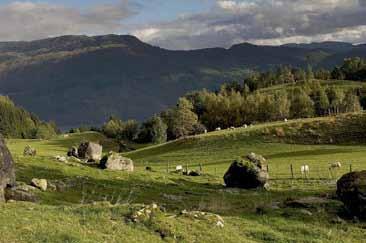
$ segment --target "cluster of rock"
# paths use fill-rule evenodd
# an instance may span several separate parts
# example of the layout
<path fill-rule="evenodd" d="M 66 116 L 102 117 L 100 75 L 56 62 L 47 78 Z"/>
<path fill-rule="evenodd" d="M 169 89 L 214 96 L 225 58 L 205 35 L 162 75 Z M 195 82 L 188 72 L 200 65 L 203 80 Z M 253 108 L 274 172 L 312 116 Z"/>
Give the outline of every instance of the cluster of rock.
<path fill-rule="evenodd" d="M 225 172 L 224 179 L 225 185 L 228 187 L 248 189 L 261 188 L 267 188 L 268 184 L 269 176 L 266 165 L 266 159 L 262 156 L 251 153 L 245 157 L 247 160 L 242 159 L 234 161 L 231 165 L 226 173 Z"/>
<path fill-rule="evenodd" d="M 29 156 L 33 157 L 36 156 L 36 149 L 33 148 L 29 145 L 27 145 L 24 150 L 23 152 L 23 156 Z"/>
<path fill-rule="evenodd" d="M 366 171 L 362 171 L 360 172 L 355 172 L 349 173 L 343 176 L 338 180 L 337 185 L 337 195 L 342 202 L 343 202 L 346 209 L 350 215 L 355 216 L 361 219 L 366 219 Z"/>
<path fill-rule="evenodd" d="M 69 150 L 67 154 L 70 158 L 74 158 L 81 162 L 82 160 L 89 163 L 95 163 L 99 164 L 99 167 L 103 169 L 115 171 L 123 171 L 134 172 L 134 164 L 132 160 L 121 155 L 117 153 L 111 152 L 107 155 L 103 157 L 102 156 L 103 151 L 103 147 L 99 144 L 91 142 L 83 142 L 77 147 L 73 147 Z M 64 158 L 57 158 L 58 162 L 59 161 Z"/>
<path fill-rule="evenodd" d="M 191 211 L 183 210 L 180 215 L 186 217 L 197 220 L 203 220 L 207 221 L 211 224 L 217 227 L 222 228 L 224 227 L 224 219 L 219 215 L 211 213 L 199 211 Z"/>
<path fill-rule="evenodd" d="M 160 215 L 160 216 L 167 217 L 167 216 L 159 206 L 155 202 L 154 204 L 143 206 L 136 210 L 131 213 L 130 218 L 133 222 L 138 223 L 150 223 L 153 219 L 153 217 Z M 179 214 L 175 215 L 169 215 L 169 217 L 184 217 L 189 218 L 195 220 L 208 222 L 211 225 L 216 227 L 223 228 L 224 226 L 224 219 L 219 215 L 211 213 L 199 211 L 192 211 L 182 210 Z"/>
<path fill-rule="evenodd" d="M 142 222 L 151 221 L 151 218 L 157 213 L 161 213 L 161 209 L 159 208 L 157 204 L 153 203 L 154 204 L 144 206 L 141 208 L 131 213 L 130 219 L 134 222 Z"/>

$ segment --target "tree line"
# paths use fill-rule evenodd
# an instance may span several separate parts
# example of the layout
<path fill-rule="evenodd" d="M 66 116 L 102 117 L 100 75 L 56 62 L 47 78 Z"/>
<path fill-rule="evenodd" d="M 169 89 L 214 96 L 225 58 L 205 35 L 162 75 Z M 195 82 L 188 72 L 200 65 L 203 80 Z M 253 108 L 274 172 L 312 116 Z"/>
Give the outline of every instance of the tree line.
<path fill-rule="evenodd" d="M 8 138 L 22 138 L 31 139 L 35 138 L 46 139 L 50 138 L 56 135 L 59 131 L 55 123 L 50 121 L 49 123 L 41 121 L 38 117 L 22 108 L 15 105 L 11 100 L 11 99 L 5 96 L 0 96 L 0 134 Z"/>
<path fill-rule="evenodd" d="M 366 93 L 363 89 L 343 89 L 337 86 L 324 86 L 317 80 L 307 82 L 300 86 L 291 87 L 286 90 L 261 90 L 251 91 L 243 84 L 232 88 L 233 84 L 224 84 L 219 91 L 213 92 L 205 90 L 192 92 L 179 99 L 176 106 L 166 110 L 142 123 L 133 120 L 123 121 L 115 117 L 111 117 L 100 130 L 108 137 L 143 143 L 160 143 L 170 140 L 214 130 L 219 127 L 223 129 L 233 127 L 239 127 L 244 125 L 288 119 L 306 118 L 333 115 L 351 112 L 358 112 L 362 110 L 360 93 Z"/>
<path fill-rule="evenodd" d="M 176 106 L 155 115 L 141 124 L 134 120 L 123 121 L 117 117 L 111 116 L 100 130 L 107 136 L 115 139 L 145 143 L 159 143 L 191 135 L 199 134 L 221 128 L 239 127 L 244 125 L 281 120 L 336 115 L 341 113 L 358 112 L 366 107 L 366 88 L 347 89 L 336 86 L 323 86 L 319 80 L 328 80 L 332 79 L 345 80 L 366 81 L 366 61 L 360 58 L 345 59 L 341 67 L 336 67 L 331 71 L 324 69 L 313 70 L 310 66 L 305 69 L 282 66 L 273 71 L 259 72 L 254 72 L 241 82 L 224 83 L 219 90 L 213 92 L 206 90 L 192 92 L 178 99 Z M 274 85 L 288 84 L 286 90 L 282 85 L 281 89 L 275 89 Z"/>
<path fill-rule="evenodd" d="M 253 91 L 254 90 L 281 84 L 291 84 L 300 82 L 309 81 L 314 79 L 325 80 L 331 80 L 329 79 L 340 80 L 366 81 L 366 60 L 359 57 L 346 58 L 341 66 L 336 66 L 333 70 L 329 70 L 321 68 L 314 70 L 310 65 L 306 68 L 294 68 L 290 66 L 280 66 L 273 70 L 269 70 L 264 72 L 253 71 L 244 81 L 248 88 Z"/>

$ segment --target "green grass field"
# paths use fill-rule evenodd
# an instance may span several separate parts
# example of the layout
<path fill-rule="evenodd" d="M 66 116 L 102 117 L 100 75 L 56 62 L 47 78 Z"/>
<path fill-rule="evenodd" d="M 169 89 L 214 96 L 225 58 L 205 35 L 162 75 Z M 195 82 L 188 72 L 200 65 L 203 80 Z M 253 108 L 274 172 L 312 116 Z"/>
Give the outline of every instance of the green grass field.
<path fill-rule="evenodd" d="M 366 224 L 350 220 L 334 223 L 337 213 L 342 211 L 342 204 L 335 200 L 311 208 L 305 213 L 299 209 L 286 207 L 274 208 L 273 204 L 281 204 L 289 198 L 298 198 L 306 196 L 332 196 L 335 191 L 336 178 L 349 171 L 352 163 L 352 170 L 366 169 L 366 146 L 361 143 L 331 145 L 291 144 L 265 138 L 262 134 L 263 129 L 267 128 L 292 126 L 301 123 L 305 124 L 327 119 L 327 118 L 312 119 L 259 125 L 246 129 L 242 128 L 231 131 L 215 132 L 199 136 L 186 138 L 161 145 L 147 147 L 124 154 L 135 161 L 136 171 L 132 173 L 103 171 L 94 167 L 65 165 L 56 161 L 53 157 L 57 155 L 64 155 L 68 148 L 84 140 L 99 141 L 104 145 L 104 152 L 117 149 L 117 144 L 96 133 L 76 134 L 51 140 L 7 140 L 8 145 L 16 161 L 18 181 L 30 182 L 32 178 L 45 178 L 52 182 L 56 180 L 63 181 L 69 185 L 65 190 L 56 192 L 50 191 L 37 193 L 41 201 L 37 204 L 17 202 L 0 205 L 0 242 L 165 242 L 365 242 L 365 232 Z M 222 177 L 231 161 L 250 152 L 262 154 L 268 159 L 271 179 L 271 187 L 270 191 L 224 189 Z M 128 220 L 131 211 L 143 204 L 156 203 L 165 209 L 144 223 L 133 223 Z M 225 225 L 222 229 L 207 221 L 183 216 L 178 213 L 184 210 L 197 210 L 219 214 L 224 218 Z M 189 177 L 167 172 L 174 169 L 176 165 L 186 165 L 191 169 L 197 169 L 200 163 L 203 167 L 204 175 L 200 177 Z M 38 153 L 35 158 L 23 157 L 22 152 L 27 143 L 37 149 Z M 341 161 L 344 167 L 331 175 L 328 169 L 330 162 Z M 308 179 L 302 178 L 299 167 L 304 164 L 310 165 L 310 174 Z M 155 172 L 144 171 L 146 166 L 152 167 Z M 290 165 L 294 168 L 294 179 L 291 178 Z"/>

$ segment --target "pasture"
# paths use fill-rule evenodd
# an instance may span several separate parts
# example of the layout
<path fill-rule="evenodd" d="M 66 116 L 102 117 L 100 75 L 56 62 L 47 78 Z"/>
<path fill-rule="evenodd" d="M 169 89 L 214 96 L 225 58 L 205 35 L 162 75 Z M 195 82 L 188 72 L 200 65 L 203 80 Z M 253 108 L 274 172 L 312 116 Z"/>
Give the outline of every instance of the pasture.
<path fill-rule="evenodd" d="M 231 131 L 221 131 L 175 141 L 160 145 L 146 147 L 123 155 L 135 160 L 136 171 L 132 173 L 103 171 L 97 168 L 76 163 L 68 165 L 58 162 L 53 157 L 57 155 L 65 155 L 68 149 L 84 140 L 99 141 L 104 145 L 104 152 L 117 149 L 117 144 L 97 133 L 75 134 L 50 140 L 7 140 L 8 145 L 16 161 L 17 171 L 17 179 L 28 183 L 33 178 L 44 178 L 52 182 L 61 181 L 70 186 L 61 191 L 36 192 L 40 199 L 38 204 L 17 202 L 0 205 L 0 242 L 255 242 L 364 242 L 366 224 L 350 219 L 340 219 L 337 215 L 342 215 L 342 204 L 334 199 L 336 178 L 349 171 L 351 163 L 353 170 L 366 169 L 366 146 L 362 144 L 329 145 L 291 144 L 269 141 L 257 134 L 265 127 L 285 125 L 281 123 L 273 123 L 238 129 Z M 250 152 L 261 154 L 268 159 L 271 179 L 269 191 L 227 189 L 223 185 L 222 176 L 233 160 Z M 162 207 L 162 211 L 144 223 L 135 223 L 128 220 L 131 212 L 142 205 L 156 203 Z M 181 210 L 196 210 L 218 214 L 223 217 L 226 225 L 220 229 L 208 221 L 182 216 Z M 287 200 L 300 198 L 309 196 L 328 198 L 326 202 L 304 210 L 285 206 Z M 189 177 L 171 172 L 177 165 L 187 166 L 191 169 L 203 168 L 203 177 Z M 27 144 L 37 149 L 37 156 L 33 158 L 23 156 L 22 151 Z M 330 174 L 329 167 L 333 161 L 342 161 L 342 167 Z M 308 178 L 304 178 L 300 170 L 303 164 L 309 165 L 310 169 Z M 144 170 L 146 166 L 150 166 L 154 172 Z M 294 170 L 294 179 L 290 170 L 291 164 Z"/>

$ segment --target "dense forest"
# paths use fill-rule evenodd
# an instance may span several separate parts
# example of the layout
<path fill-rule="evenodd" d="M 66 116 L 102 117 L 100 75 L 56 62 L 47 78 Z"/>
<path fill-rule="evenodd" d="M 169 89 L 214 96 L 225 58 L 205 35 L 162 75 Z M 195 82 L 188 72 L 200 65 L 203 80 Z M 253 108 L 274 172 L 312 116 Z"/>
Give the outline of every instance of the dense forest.
<path fill-rule="evenodd" d="M 58 132 L 57 126 L 52 122 L 49 123 L 41 121 L 39 118 L 23 109 L 24 108 L 17 107 L 9 98 L 4 96 L 0 96 L 0 134 L 6 137 L 11 138 L 37 138 L 46 139 L 56 135 Z"/>
<path fill-rule="evenodd" d="M 366 108 L 366 87 L 354 88 L 344 88 L 334 85 L 322 85 L 321 80 L 338 79 L 344 82 L 357 81 L 366 81 L 366 61 L 360 58 L 346 59 L 341 67 L 336 67 L 331 71 L 323 69 L 313 71 L 311 67 L 305 69 L 293 68 L 286 66 L 281 66 L 276 71 L 255 72 L 241 82 L 233 82 L 222 85 L 220 89 L 213 92 L 206 90 L 191 92 L 178 100 L 176 107 L 170 108 L 153 117 L 141 124 L 134 120 L 124 121 L 112 116 L 101 129 L 107 136 L 124 140 L 139 142 L 159 143 L 186 136 L 202 133 L 220 128 L 238 127 L 257 123 L 281 120 L 336 115 L 341 113 L 358 112 Z M 282 84 L 288 84 L 279 89 L 262 89 Z"/>

